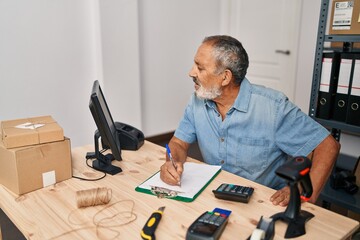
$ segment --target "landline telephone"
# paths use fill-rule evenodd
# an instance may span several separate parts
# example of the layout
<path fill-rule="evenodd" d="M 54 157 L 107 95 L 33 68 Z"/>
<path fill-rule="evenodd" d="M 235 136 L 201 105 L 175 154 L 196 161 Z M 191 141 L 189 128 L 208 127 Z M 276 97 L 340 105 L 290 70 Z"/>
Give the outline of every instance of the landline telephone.
<path fill-rule="evenodd" d="M 122 150 L 138 150 L 144 143 L 144 135 L 142 131 L 130 125 L 124 123 L 118 122 L 114 122 L 115 126 L 118 133 L 119 141 L 120 139 L 120 146 Z M 104 144 L 102 141 L 102 145 L 104 148 Z"/>

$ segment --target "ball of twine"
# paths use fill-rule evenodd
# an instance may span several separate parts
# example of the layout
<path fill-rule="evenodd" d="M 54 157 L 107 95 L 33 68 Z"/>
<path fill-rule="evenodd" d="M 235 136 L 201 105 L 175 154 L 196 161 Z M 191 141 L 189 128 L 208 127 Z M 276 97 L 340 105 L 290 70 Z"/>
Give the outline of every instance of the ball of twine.
<path fill-rule="evenodd" d="M 86 207 L 106 204 L 110 202 L 112 195 L 112 190 L 105 187 L 101 187 L 103 188 L 96 188 L 85 190 L 81 190 L 76 192 L 77 202 L 77 207 L 80 208 Z"/>

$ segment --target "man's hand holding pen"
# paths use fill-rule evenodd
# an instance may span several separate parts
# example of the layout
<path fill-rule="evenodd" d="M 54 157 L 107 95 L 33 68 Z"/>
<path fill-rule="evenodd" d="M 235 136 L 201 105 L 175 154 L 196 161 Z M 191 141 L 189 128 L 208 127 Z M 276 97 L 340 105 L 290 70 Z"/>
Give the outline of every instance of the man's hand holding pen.
<path fill-rule="evenodd" d="M 166 156 L 167 160 L 166 163 L 161 166 L 160 177 L 165 183 L 172 185 L 177 185 L 181 186 L 181 177 L 183 170 L 183 162 L 177 161 L 174 160 L 169 147 L 170 146 L 166 145 L 167 157 Z"/>

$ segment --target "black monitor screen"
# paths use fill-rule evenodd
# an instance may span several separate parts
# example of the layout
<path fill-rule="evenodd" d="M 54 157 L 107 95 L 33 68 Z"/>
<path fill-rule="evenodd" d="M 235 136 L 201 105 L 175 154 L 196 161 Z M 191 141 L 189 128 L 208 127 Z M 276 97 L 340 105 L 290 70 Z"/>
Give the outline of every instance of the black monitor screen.
<path fill-rule="evenodd" d="M 110 149 L 115 160 L 121 160 L 121 153 L 120 142 L 116 128 L 114 122 L 102 91 L 98 81 L 94 81 L 91 95 L 89 105 L 89 107 L 101 137 L 102 147 L 106 149 L 110 148 Z"/>

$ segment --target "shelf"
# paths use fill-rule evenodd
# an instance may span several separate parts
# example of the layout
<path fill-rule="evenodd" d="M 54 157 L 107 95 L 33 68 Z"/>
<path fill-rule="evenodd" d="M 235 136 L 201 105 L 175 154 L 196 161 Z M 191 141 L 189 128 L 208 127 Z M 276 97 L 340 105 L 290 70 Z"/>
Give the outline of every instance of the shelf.
<path fill-rule="evenodd" d="M 324 47 L 323 51 L 324 53 L 327 52 L 344 52 L 344 49 L 343 48 L 335 47 Z M 360 48 L 352 48 L 351 51 L 347 51 L 347 52 L 356 53 L 360 53 Z"/>
<path fill-rule="evenodd" d="M 360 135 L 360 126 L 350 125 L 345 123 L 332 120 L 327 120 L 319 118 L 315 118 L 315 120 L 325 127 L 329 128 L 340 129 L 345 132 L 352 134 Z"/>
<path fill-rule="evenodd" d="M 320 196 L 320 198 L 324 201 L 340 206 L 356 213 L 360 213 L 360 192 L 357 193 L 353 195 L 347 193 L 343 190 L 337 190 L 333 189 L 330 185 L 330 182 L 328 181 L 325 186 Z"/>
<path fill-rule="evenodd" d="M 316 46 L 316 51 L 315 56 L 310 100 L 309 115 L 325 127 L 336 131 L 333 131 L 338 134 L 337 137 L 338 140 L 341 131 L 351 134 L 360 135 L 360 126 L 352 125 L 342 122 L 321 119 L 316 116 L 318 105 L 318 97 L 320 86 L 321 75 L 323 55 L 324 52 L 328 51 L 341 52 L 339 53 L 345 52 L 360 53 L 360 49 L 354 48 L 352 47 L 353 43 L 360 42 L 360 35 L 326 35 L 327 24 L 327 20 L 328 12 L 331 7 L 329 4 L 329 0 L 322 0 L 319 19 L 318 32 Z M 349 49 L 339 48 L 324 47 L 324 42 L 336 42 L 351 43 Z"/>
<path fill-rule="evenodd" d="M 360 42 L 360 35 L 325 35 L 324 40 L 326 42 Z"/>
<path fill-rule="evenodd" d="M 336 189 L 332 188 L 330 182 L 331 182 L 330 178 L 327 182 L 320 195 L 321 200 L 327 202 L 324 204 L 335 204 L 342 207 L 354 212 L 360 213 L 360 191 L 353 195 L 348 193 L 343 189 Z M 336 169 L 339 171 L 355 171 L 359 160 L 356 158 L 348 155 L 340 154 L 336 163 Z"/>
<path fill-rule="evenodd" d="M 340 141 L 340 136 L 342 132 L 354 135 L 360 135 L 360 126 L 353 125 L 333 120 L 327 120 L 319 118 L 316 116 L 318 105 L 319 93 L 324 52 L 329 51 L 341 53 L 360 53 L 360 49 L 354 47 L 355 43 L 360 42 L 360 35 L 326 35 L 328 11 L 331 7 L 329 4 L 329 0 L 322 0 L 320 12 L 319 22 L 313 73 L 310 101 L 309 116 L 331 131 L 332 136 L 338 141 Z M 335 190 L 330 185 L 330 180 L 328 180 L 320 196 L 323 201 L 324 205 L 329 206 L 333 203 L 357 213 L 360 213 L 360 191 L 353 195 L 348 194 L 343 190 Z M 332 47 L 325 47 L 323 43 L 336 42 L 343 44 L 338 44 L 335 48 L 335 44 L 331 44 Z M 345 160 L 341 159 L 340 154 L 335 165 L 345 164 Z M 353 78 L 353 73 L 351 73 L 349 77 Z M 353 171 L 354 167 L 349 168 L 349 170 Z M 349 84 L 351 84 L 351 78 Z"/>

